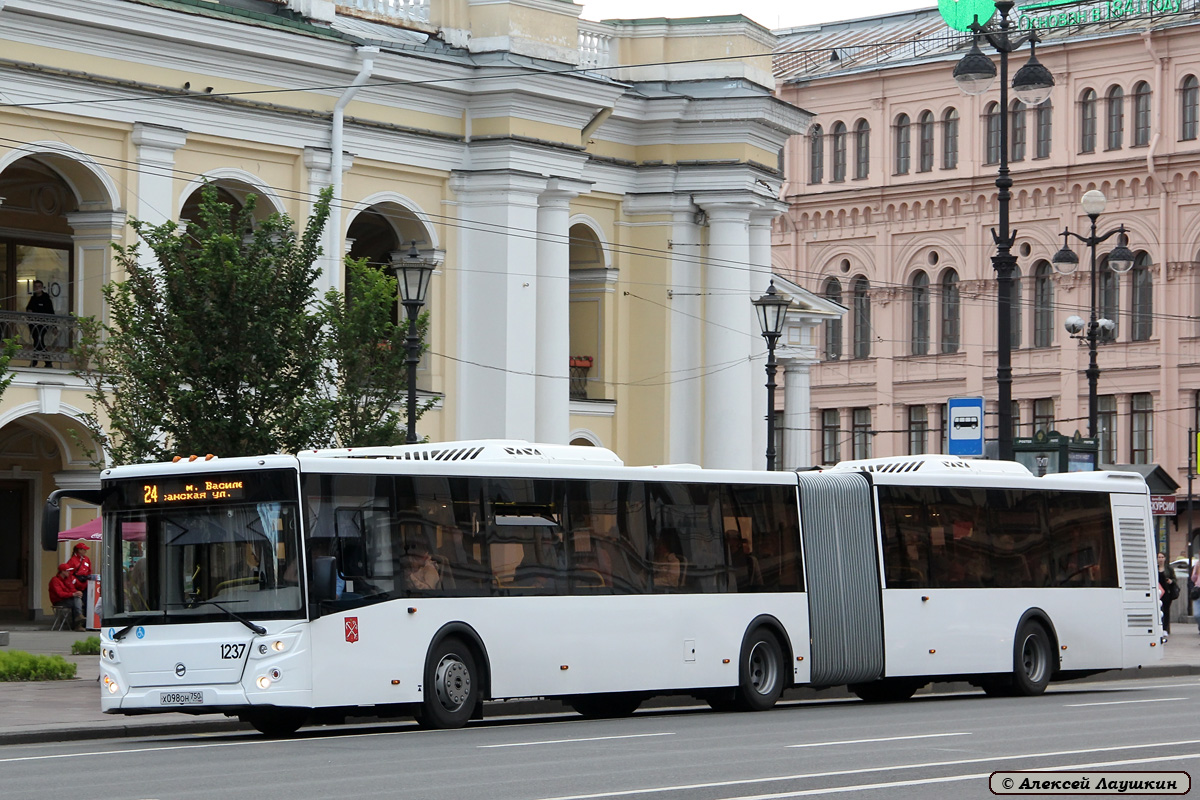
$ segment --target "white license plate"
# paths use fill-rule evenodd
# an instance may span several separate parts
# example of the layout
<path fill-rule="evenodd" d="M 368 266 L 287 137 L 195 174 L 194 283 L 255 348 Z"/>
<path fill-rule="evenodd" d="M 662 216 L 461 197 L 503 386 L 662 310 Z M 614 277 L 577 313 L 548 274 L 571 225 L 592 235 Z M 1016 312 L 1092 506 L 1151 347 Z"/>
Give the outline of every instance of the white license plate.
<path fill-rule="evenodd" d="M 164 692 L 160 693 L 160 705 L 203 705 L 203 691 L 185 691 L 183 692 Z"/>

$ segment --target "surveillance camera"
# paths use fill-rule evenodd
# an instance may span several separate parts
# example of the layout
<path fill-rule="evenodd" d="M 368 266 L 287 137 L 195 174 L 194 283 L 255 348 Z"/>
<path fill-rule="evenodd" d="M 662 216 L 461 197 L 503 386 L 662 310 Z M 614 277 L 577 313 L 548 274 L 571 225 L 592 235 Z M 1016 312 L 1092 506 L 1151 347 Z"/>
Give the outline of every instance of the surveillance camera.
<path fill-rule="evenodd" d="M 1085 323 L 1081 316 L 1073 315 L 1066 319 L 1064 324 L 1065 328 L 1070 334 L 1075 335 L 1083 331 Z"/>

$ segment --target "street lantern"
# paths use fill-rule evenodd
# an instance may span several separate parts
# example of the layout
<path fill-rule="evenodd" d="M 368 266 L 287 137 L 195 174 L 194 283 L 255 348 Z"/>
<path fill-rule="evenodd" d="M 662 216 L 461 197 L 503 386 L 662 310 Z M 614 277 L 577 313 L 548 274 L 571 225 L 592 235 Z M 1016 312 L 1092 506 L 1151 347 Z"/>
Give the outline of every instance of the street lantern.
<path fill-rule="evenodd" d="M 997 249 L 991 260 L 997 276 L 997 391 L 998 449 L 1000 459 L 1011 460 L 1013 456 L 1011 337 L 1012 284 L 1017 260 L 1012 251 L 1017 234 L 1010 226 L 1010 206 L 1012 181 L 1009 168 L 1008 55 L 1028 41 L 1032 46 L 1029 60 L 1014 76 L 1011 89 L 1028 106 L 1039 105 L 1048 98 L 1054 85 L 1053 75 L 1037 59 L 1034 50 L 1038 41 L 1036 29 L 1025 36 L 1010 36 L 1013 0 L 995 0 L 994 7 L 999 16 L 998 28 L 980 24 L 978 16 L 969 28 L 975 35 L 971 48 L 954 69 L 954 80 L 966 94 L 979 95 L 987 91 L 997 74 L 995 65 L 979 48 L 980 40 L 986 40 L 1000 55 L 999 146 L 999 167 L 996 181 L 999 225 L 992 233 Z"/>
<path fill-rule="evenodd" d="M 407 401 L 407 420 L 406 443 L 411 444 L 418 442 L 416 431 L 417 404 L 416 400 L 417 380 L 416 373 L 421 353 L 421 342 L 418 330 L 418 320 L 421 309 L 424 305 L 430 281 L 434 268 L 430 262 L 422 257 L 413 240 L 408 252 L 401 256 L 398 252 L 392 254 L 392 267 L 396 274 L 401 302 L 405 308 L 407 319 L 406 341 Z"/>
<path fill-rule="evenodd" d="M 1061 274 L 1068 275 L 1075 272 L 1079 264 L 1079 257 L 1069 248 L 1069 238 L 1074 237 L 1090 249 L 1090 319 L 1086 322 L 1077 315 L 1072 315 L 1065 320 L 1064 326 L 1070 337 L 1087 341 L 1089 352 L 1089 365 L 1086 372 L 1089 388 L 1089 408 L 1088 435 L 1091 439 L 1097 436 L 1098 411 L 1097 404 L 1099 369 L 1097 357 L 1098 341 L 1111 339 L 1117 327 L 1113 320 L 1099 317 L 1097 306 L 1097 264 L 1096 247 L 1116 234 L 1118 245 L 1108 254 L 1108 265 L 1114 272 L 1124 273 L 1132 269 L 1136 257 L 1128 248 L 1128 237 L 1123 224 L 1102 235 L 1097 235 L 1097 219 L 1106 207 L 1106 198 L 1102 192 L 1092 189 L 1081 197 L 1081 207 L 1090 220 L 1090 234 L 1084 236 L 1066 229 L 1062 232 L 1064 244 L 1052 259 L 1052 267 Z"/>
<path fill-rule="evenodd" d="M 761 334 L 766 341 L 768 349 L 768 357 L 766 366 L 767 378 L 767 433 L 766 470 L 774 470 L 776 453 L 774 440 L 775 390 L 777 385 L 775 380 L 777 365 L 775 359 L 776 344 L 782 333 L 787 311 L 791 302 L 777 293 L 772 280 L 765 295 L 752 302 L 758 318 Z"/>

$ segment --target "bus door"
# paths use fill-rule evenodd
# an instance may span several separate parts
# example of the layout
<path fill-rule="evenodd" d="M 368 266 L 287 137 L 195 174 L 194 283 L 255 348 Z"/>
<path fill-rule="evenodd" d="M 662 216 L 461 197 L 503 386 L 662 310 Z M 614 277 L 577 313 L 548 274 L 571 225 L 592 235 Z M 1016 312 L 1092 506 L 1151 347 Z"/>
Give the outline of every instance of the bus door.
<path fill-rule="evenodd" d="M 880 572 L 870 483 L 863 474 L 799 474 L 801 525 L 810 619 L 811 651 L 811 683 L 818 686 L 865 682 L 881 678 L 884 667 Z"/>

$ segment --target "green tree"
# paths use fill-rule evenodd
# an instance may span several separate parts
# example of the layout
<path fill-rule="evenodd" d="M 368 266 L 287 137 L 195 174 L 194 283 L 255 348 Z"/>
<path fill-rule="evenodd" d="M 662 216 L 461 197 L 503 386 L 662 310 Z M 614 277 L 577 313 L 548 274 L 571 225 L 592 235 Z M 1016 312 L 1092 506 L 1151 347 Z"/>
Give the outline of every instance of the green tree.
<path fill-rule="evenodd" d="M 392 314 L 397 302 L 397 283 L 394 277 L 368 265 L 365 260 L 347 259 L 347 297 L 332 289 L 326 294 L 325 303 L 328 337 L 328 364 L 331 370 L 330 383 L 333 387 L 334 431 L 339 445 L 349 447 L 404 444 L 406 433 L 407 369 L 405 365 L 407 322 L 393 323 Z M 428 314 L 423 312 L 417 320 L 423 351 L 428 327 Z M 418 418 L 432 406 L 432 400 L 418 405 Z"/>
<path fill-rule="evenodd" d="M 20 341 L 15 337 L 3 340 L 0 344 L 0 399 L 13 380 L 16 374 L 9 371 L 9 367 L 12 360 L 20 348 Z"/>
<path fill-rule="evenodd" d="M 203 188 L 199 217 L 184 230 L 172 221 L 157 226 L 135 221 L 131 225 L 158 260 L 155 266 L 140 265 L 140 244 L 114 247 L 127 279 L 104 286 L 109 321 L 81 320 L 83 339 L 75 354 L 80 374 L 88 383 L 95 411 L 85 420 L 90 433 L 116 464 L 165 459 L 173 454 L 210 452 L 225 456 L 294 451 L 328 443 L 333 403 L 322 387 L 326 378 L 324 318 L 315 287 L 320 236 L 329 215 L 331 191 L 323 192 L 302 235 L 297 235 L 289 217 L 277 214 L 255 223 L 253 195 L 238 212 L 218 199 L 215 188 Z M 100 411 L 108 422 L 101 426 Z"/>

